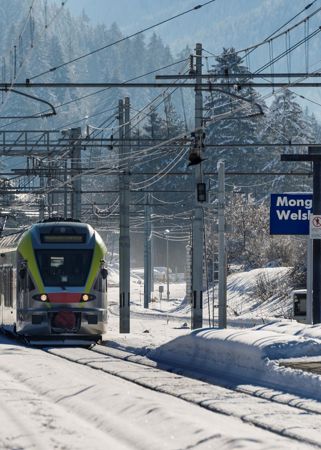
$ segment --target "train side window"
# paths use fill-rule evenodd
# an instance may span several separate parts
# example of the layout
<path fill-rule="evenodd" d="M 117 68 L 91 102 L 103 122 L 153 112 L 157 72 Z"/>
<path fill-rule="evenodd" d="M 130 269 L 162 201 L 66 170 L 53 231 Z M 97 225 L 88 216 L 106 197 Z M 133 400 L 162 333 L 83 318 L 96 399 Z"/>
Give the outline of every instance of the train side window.
<path fill-rule="evenodd" d="M 17 279 L 17 290 L 18 292 L 25 291 L 28 289 L 29 275 L 27 277 L 27 268 L 25 264 L 20 264 L 19 270 L 18 268 L 17 271 L 18 274 Z"/>
<path fill-rule="evenodd" d="M 11 266 L 9 269 L 9 301 L 10 305 L 9 306 L 13 307 L 13 275 L 13 269 Z"/>
<path fill-rule="evenodd" d="M 3 270 L 4 300 L 4 305 L 7 307 L 12 307 L 13 305 L 13 295 L 12 291 L 13 285 L 13 272 L 12 267 L 7 267 Z"/>
<path fill-rule="evenodd" d="M 6 307 L 10 306 L 9 291 L 9 280 L 7 267 L 4 267 L 3 270 L 3 288 L 4 300 L 4 304 Z"/>

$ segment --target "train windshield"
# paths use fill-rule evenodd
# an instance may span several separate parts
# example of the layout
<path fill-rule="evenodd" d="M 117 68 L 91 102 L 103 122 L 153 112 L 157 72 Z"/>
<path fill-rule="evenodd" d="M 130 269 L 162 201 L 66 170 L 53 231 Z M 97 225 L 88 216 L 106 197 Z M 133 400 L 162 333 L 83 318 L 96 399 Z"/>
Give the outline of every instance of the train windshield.
<path fill-rule="evenodd" d="M 92 258 L 92 250 L 36 250 L 36 256 L 40 272 L 45 286 L 59 286 L 63 287 L 68 286 L 84 286 L 86 282 Z"/>

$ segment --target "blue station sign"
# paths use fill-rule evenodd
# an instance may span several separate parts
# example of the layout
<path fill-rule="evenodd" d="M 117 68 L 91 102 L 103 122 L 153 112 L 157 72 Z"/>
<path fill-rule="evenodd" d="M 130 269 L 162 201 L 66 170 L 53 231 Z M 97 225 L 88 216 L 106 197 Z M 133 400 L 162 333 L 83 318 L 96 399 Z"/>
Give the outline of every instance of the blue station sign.
<path fill-rule="evenodd" d="M 291 194 L 285 193 L 280 194 L 271 194 L 270 213 L 270 235 L 309 235 L 309 224 L 310 214 L 312 214 L 312 193 L 295 193 Z"/>

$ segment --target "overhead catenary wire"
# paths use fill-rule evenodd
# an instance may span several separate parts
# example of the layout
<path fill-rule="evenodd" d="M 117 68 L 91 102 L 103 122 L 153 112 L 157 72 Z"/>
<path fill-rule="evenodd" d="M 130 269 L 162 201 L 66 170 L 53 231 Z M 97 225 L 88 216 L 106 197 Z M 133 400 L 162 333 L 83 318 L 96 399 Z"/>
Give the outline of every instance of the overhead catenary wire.
<path fill-rule="evenodd" d="M 178 137 L 174 138 L 174 139 L 178 139 L 176 138 Z M 218 118 L 217 116 L 216 119 Z M 162 145 L 161 143 L 160 145 Z M 226 117 L 226 114 L 225 115 Z M 154 147 L 155 149 L 155 146 Z"/>
<path fill-rule="evenodd" d="M 168 140 L 163 143 L 158 144 L 149 148 L 148 150 L 151 150 L 156 149 L 167 143 L 173 142 L 175 140 L 179 138 L 184 136 L 184 134 L 180 134 L 182 135 L 175 136 L 175 137 Z M 223 114 L 219 115 L 221 116 L 215 116 L 217 117 L 213 120 L 211 121 L 213 122 L 221 118 L 228 117 L 228 115 L 231 113 Z M 46 190 L 46 194 L 47 193 L 51 192 L 57 189 L 57 187 L 53 188 L 51 188 Z M 93 169 L 86 172 L 88 173 L 92 173 L 92 174 L 96 173 L 97 169 Z M 83 174 L 80 174 L 75 176 L 71 178 L 74 179 L 82 175 Z M 60 187 L 64 185 L 67 183 L 62 183 L 61 182 Z M 145 149 L 142 151 L 147 151 Z M 239 108 L 240 110 L 243 108 Z M 104 167 L 100 167 L 100 169 L 102 168 Z"/>
<path fill-rule="evenodd" d="M 176 19 L 196 10 L 198 10 L 203 7 L 215 2 L 217 0 L 209 0 L 205 2 L 168 18 L 157 23 L 140 30 L 125 37 L 119 39 L 113 42 L 79 56 L 70 60 L 60 64 L 45 71 L 30 77 L 29 78 L 30 81 L 39 77 L 57 70 L 68 65 L 72 63 L 78 62 L 80 60 L 97 53 L 127 40 L 138 35 L 164 24 Z"/>
<path fill-rule="evenodd" d="M 125 81 L 121 84 L 124 84 L 124 88 L 126 87 L 126 83 L 132 82 L 149 75 L 174 66 L 183 62 L 187 62 L 188 58 L 185 58 L 155 69 L 149 71 L 143 74 L 136 76 Z M 87 94 L 57 105 L 53 105 L 55 109 L 59 109 L 72 103 L 86 99 L 90 97 L 101 93 L 110 89 L 111 88 L 103 88 L 91 93 Z M 12 125 L 20 122 L 23 119 L 17 119 L 19 120 L 9 122 L 11 126 Z M 103 113 L 108 112 L 109 108 L 101 111 L 98 115 Z M 9 124 L 3 124 L 5 125 L 0 125 L 0 129 L 5 127 Z M 40 113 L 45 114 L 49 110 L 45 110 Z M 87 120 L 83 117 L 80 121 Z M 61 128 L 65 127 L 67 125 L 62 125 Z"/>
<path fill-rule="evenodd" d="M 242 59 L 246 58 L 248 55 L 261 46 L 265 45 L 269 40 L 275 40 L 285 35 L 301 25 L 307 20 L 311 18 L 321 11 L 321 7 L 320 7 L 309 15 L 305 17 L 291 27 L 282 32 L 278 34 L 277 33 L 294 20 L 303 12 L 309 8 L 313 6 L 314 3 L 319 0 L 315 0 L 305 7 L 298 13 L 294 16 L 272 33 L 261 41 L 253 45 L 236 51 L 236 54 L 245 53 Z M 212 57 L 216 58 L 220 55 L 212 52 L 204 48 L 202 49 Z"/>
<path fill-rule="evenodd" d="M 8 92 L 5 99 L 2 97 L 2 102 L 0 108 L 0 112 L 2 111 L 11 95 L 12 89 L 15 86 L 17 78 L 18 79 L 23 68 L 24 62 L 29 59 L 29 55 L 32 50 L 33 52 L 34 46 L 33 41 L 32 41 L 28 52 L 24 59 L 21 60 L 19 66 L 19 70 L 15 73 L 15 77 L 11 79 L 9 84 L 7 87 Z M 57 11 L 53 19 L 51 20 L 50 25 L 54 22 L 66 4 L 68 0 L 66 0 L 61 2 L 61 7 Z M 33 39 L 34 25 L 33 20 L 31 15 L 32 13 L 32 7 L 29 11 L 28 15 L 31 20 L 31 31 L 30 29 L 31 35 L 31 39 Z M 34 118 L 42 117 L 42 112 L 35 114 L 35 117 L 29 117 Z M 46 32 L 48 27 L 43 27 L 42 33 Z M 23 118 L 19 120 L 24 120 Z"/>

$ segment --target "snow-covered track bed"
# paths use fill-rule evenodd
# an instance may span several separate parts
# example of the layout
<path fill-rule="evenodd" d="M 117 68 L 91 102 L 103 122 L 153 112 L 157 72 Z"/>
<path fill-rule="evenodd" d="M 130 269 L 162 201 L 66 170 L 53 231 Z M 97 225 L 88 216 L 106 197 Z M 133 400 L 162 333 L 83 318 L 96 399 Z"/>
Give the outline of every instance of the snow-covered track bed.
<path fill-rule="evenodd" d="M 106 373 L 134 383 L 148 389 L 170 395 L 190 403 L 195 404 L 210 411 L 239 419 L 244 423 L 253 425 L 259 428 L 291 440 L 290 449 L 294 448 L 295 442 L 301 447 L 303 443 L 308 444 L 321 448 L 321 436 L 320 423 L 321 407 L 319 403 L 292 396 L 268 389 L 251 386 L 243 386 L 231 388 L 213 384 L 194 378 L 191 372 L 184 371 L 184 375 L 178 369 L 164 365 L 159 366 L 147 358 L 112 348 L 98 346 L 91 350 L 76 348 L 48 348 L 47 352 L 68 360 Z"/>
<path fill-rule="evenodd" d="M 52 448 L 64 450 L 101 450 L 105 449 L 130 450 L 181 450 L 194 449 L 201 450 L 217 448 L 227 450 L 241 449 L 260 450 L 310 449 L 315 447 L 308 443 L 285 437 L 250 425 L 232 416 L 213 412 L 175 397 L 157 392 L 152 388 L 146 390 L 147 382 L 153 375 L 160 382 L 157 373 L 162 371 L 154 369 L 154 375 L 143 371 L 144 367 L 134 364 L 124 367 L 124 361 L 79 348 L 67 348 L 42 350 L 24 346 L 14 341 L 1 337 L 0 356 L 0 381 L 3 388 L 0 391 L 1 417 L 1 430 L 0 447 L 9 450 L 18 449 L 39 450 Z M 121 378 L 101 370 L 93 370 L 93 365 L 114 366 L 112 372 L 122 372 Z M 141 377 L 143 385 L 125 379 L 125 368 L 129 378 Z M 171 375 L 163 371 L 162 376 L 164 385 Z M 188 379 L 185 386 L 189 390 Z M 178 380 L 179 376 L 173 376 Z"/>
<path fill-rule="evenodd" d="M 317 414 L 321 414 L 321 402 L 316 400 L 293 394 L 271 387 L 265 385 L 253 384 L 237 373 L 234 380 L 232 374 L 215 374 L 209 375 L 198 368 L 194 371 L 178 366 L 171 365 L 164 363 L 158 363 L 150 359 L 145 355 L 149 352 L 143 349 L 140 351 L 135 347 L 133 351 L 121 349 L 114 347 L 106 347 L 103 345 L 98 345 L 90 349 L 95 352 L 131 362 L 160 369 L 177 375 L 181 375 L 190 379 L 206 382 L 206 386 L 221 387 L 240 394 L 244 394 L 268 401 L 290 406 L 308 413 Z M 298 368 L 297 365 L 288 364 L 285 360 L 279 362 L 286 367 Z M 319 357 L 318 368 L 321 374 L 321 359 Z M 306 370 L 305 364 L 302 363 L 301 370 Z M 317 368 L 313 365 L 316 373 Z"/>

